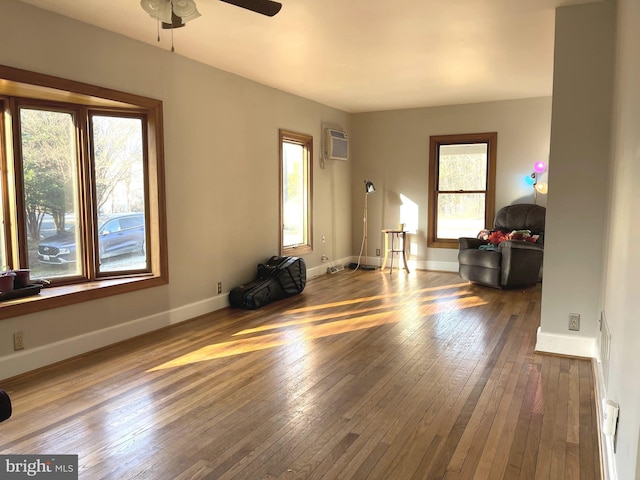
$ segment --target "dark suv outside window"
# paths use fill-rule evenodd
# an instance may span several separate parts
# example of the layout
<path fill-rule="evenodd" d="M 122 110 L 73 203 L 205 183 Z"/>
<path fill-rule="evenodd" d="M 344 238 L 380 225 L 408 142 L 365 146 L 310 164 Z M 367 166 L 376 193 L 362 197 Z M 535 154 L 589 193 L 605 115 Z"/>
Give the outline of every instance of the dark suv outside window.
<path fill-rule="evenodd" d="M 141 212 L 132 214 L 121 214 L 104 218 L 101 222 L 98 232 L 98 239 L 99 251 L 101 260 L 125 254 L 134 253 L 145 254 L 145 239 L 144 216 Z M 38 247 L 38 262 L 45 264 L 68 264 L 76 261 L 76 237 L 75 228 L 72 227 L 65 231 L 42 240 Z"/>

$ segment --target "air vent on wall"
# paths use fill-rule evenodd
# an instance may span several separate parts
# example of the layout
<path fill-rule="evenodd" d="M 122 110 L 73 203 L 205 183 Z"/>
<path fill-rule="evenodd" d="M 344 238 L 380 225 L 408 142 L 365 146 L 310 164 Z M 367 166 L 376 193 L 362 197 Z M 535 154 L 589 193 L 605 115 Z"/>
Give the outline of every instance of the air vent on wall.
<path fill-rule="evenodd" d="M 325 131 L 325 146 L 324 157 L 325 159 L 347 161 L 349 157 L 349 138 L 347 133 L 342 131 L 326 128 Z"/>

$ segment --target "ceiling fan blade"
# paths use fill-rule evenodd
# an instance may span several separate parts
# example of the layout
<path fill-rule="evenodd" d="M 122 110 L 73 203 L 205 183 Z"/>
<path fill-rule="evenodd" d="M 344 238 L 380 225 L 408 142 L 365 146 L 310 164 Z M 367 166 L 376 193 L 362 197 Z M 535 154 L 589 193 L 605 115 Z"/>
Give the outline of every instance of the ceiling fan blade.
<path fill-rule="evenodd" d="M 269 0 L 221 0 L 221 1 L 265 15 L 271 17 L 275 15 L 279 12 L 282 7 L 281 3 Z"/>

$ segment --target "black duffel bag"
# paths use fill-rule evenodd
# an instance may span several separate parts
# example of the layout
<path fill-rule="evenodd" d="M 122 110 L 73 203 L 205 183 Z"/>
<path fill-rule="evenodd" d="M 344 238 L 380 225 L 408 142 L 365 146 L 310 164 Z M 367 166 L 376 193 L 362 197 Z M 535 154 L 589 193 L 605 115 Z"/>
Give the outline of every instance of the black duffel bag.
<path fill-rule="evenodd" d="M 0 390 L 0 422 L 1 422 L 9 418 L 12 414 L 12 406 L 9 395 L 3 390 Z"/>
<path fill-rule="evenodd" d="M 306 266 L 303 259 L 298 257 L 291 257 L 273 256 L 264 264 L 259 264 L 257 268 L 257 279 L 249 283 L 236 287 L 229 292 L 230 306 L 249 309 L 256 309 L 269 303 L 301 293 L 304 289 L 306 284 Z"/>

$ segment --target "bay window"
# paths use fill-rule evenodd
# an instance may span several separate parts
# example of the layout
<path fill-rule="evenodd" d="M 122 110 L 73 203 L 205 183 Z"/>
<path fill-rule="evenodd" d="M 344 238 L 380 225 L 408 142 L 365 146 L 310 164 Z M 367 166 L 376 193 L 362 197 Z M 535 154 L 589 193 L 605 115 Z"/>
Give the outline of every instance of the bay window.
<path fill-rule="evenodd" d="M 3 114 L 0 118 L 0 151 L 2 163 L 1 201 L 0 258 L 4 269 L 29 268 L 32 278 L 47 279 L 53 289 L 45 297 L 55 297 L 55 287 L 85 284 L 78 292 L 77 301 L 167 283 L 162 150 L 162 105 L 160 101 L 21 70 L 0 66 L 0 104 Z M 41 301 L 39 307 L 23 307 L 24 313 L 50 307 L 54 302 Z M 92 289 L 101 290 L 88 296 L 81 293 Z M 66 288 L 65 295 L 73 295 L 73 289 Z"/>

